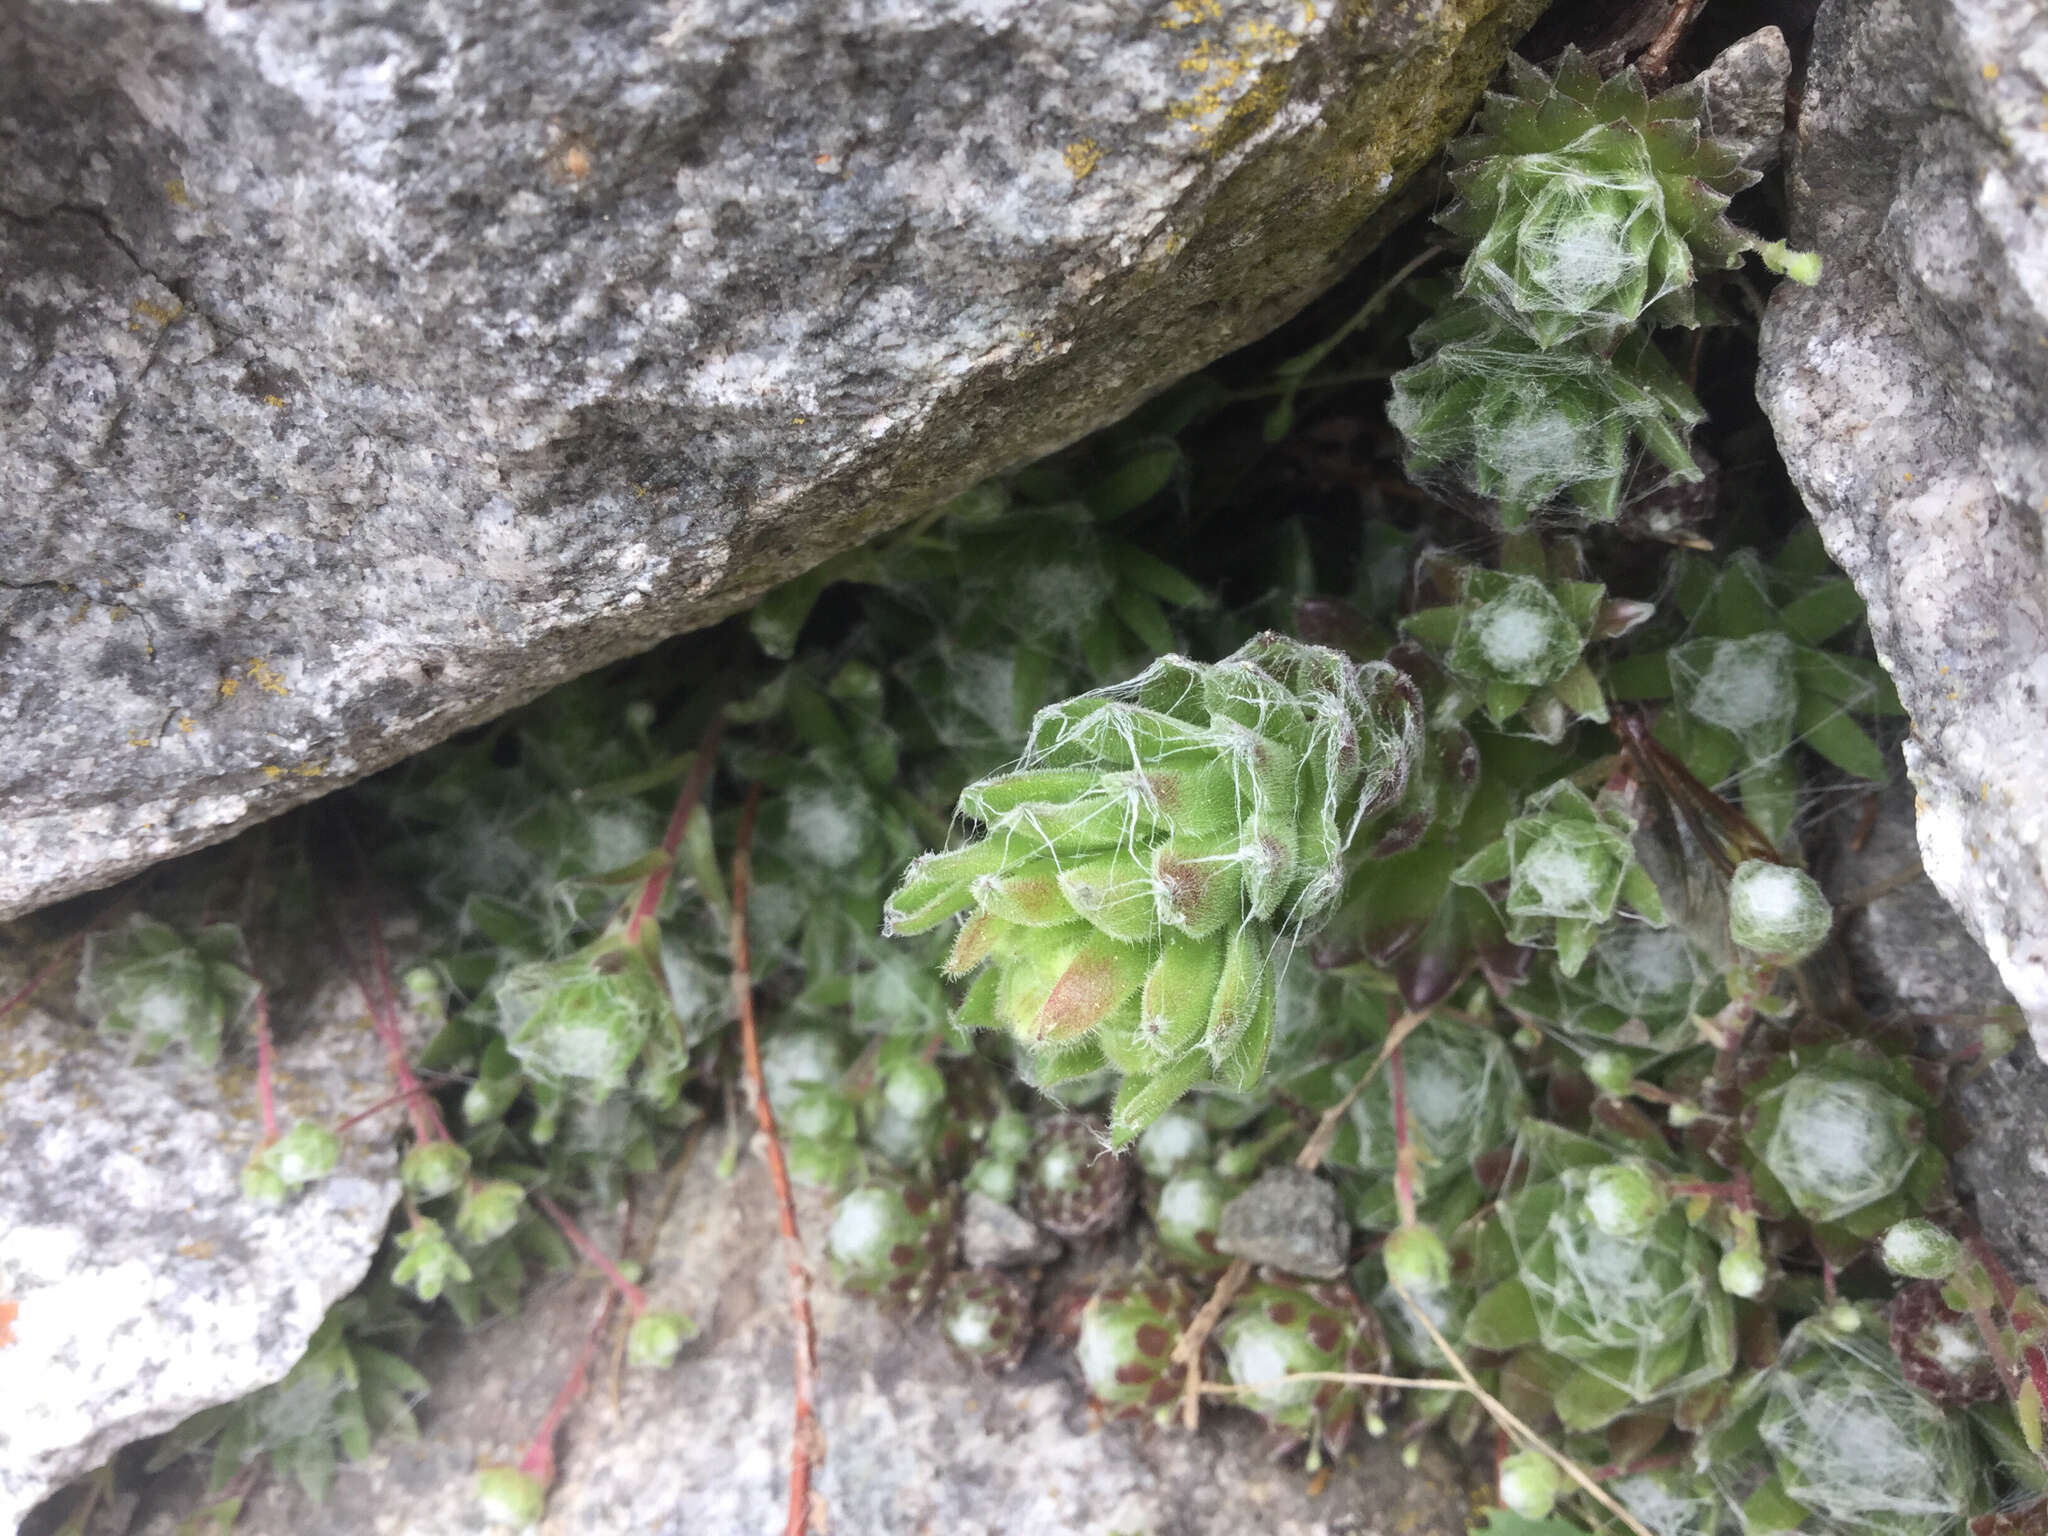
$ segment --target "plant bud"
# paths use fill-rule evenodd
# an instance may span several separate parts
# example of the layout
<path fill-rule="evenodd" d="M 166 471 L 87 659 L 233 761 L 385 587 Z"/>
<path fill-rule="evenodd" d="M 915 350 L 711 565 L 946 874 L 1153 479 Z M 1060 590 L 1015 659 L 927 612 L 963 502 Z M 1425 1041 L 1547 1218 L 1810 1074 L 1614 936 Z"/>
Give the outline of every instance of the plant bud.
<path fill-rule="evenodd" d="M 1624 1238 L 1646 1233 L 1665 1209 L 1669 1200 L 1653 1176 L 1633 1164 L 1619 1163 L 1593 1170 L 1587 1179 L 1586 1208 L 1595 1225 L 1609 1237 Z"/>
<path fill-rule="evenodd" d="M 1012 1163 L 1021 1161 L 1030 1149 L 1033 1132 L 1029 1118 L 1016 1110 L 1004 1110 L 990 1123 L 982 1149 L 988 1157 Z"/>
<path fill-rule="evenodd" d="M 463 1241 L 473 1246 L 479 1246 L 505 1236 L 517 1223 L 524 1200 L 524 1190 L 516 1183 L 506 1179 L 487 1182 L 465 1193 L 455 1219 L 456 1229 Z"/>
<path fill-rule="evenodd" d="M 1389 1280 L 1404 1290 L 1427 1293 L 1442 1289 L 1450 1279 L 1450 1256 L 1442 1240 L 1429 1226 L 1414 1225 L 1398 1230 L 1387 1237 L 1382 1256 Z"/>
<path fill-rule="evenodd" d="M 1556 1466 L 1548 1457 L 1537 1451 L 1522 1451 L 1503 1459 L 1499 1469 L 1499 1495 L 1503 1506 L 1512 1513 L 1532 1521 L 1544 1520 L 1551 1514 L 1562 1487 L 1562 1478 Z"/>
<path fill-rule="evenodd" d="M 401 1255 L 400 1261 L 393 1272 L 393 1282 L 412 1290 L 422 1302 L 435 1302 L 450 1283 L 467 1283 L 472 1277 L 472 1271 L 451 1242 L 438 1222 L 423 1217 L 410 1229 L 399 1234 L 397 1240 Z"/>
<path fill-rule="evenodd" d="M 339 1137 L 325 1125 L 309 1121 L 299 1121 L 268 1149 L 270 1166 L 289 1187 L 295 1189 L 329 1175 L 337 1165 L 341 1149 Z"/>
<path fill-rule="evenodd" d="M 1602 1093 L 1617 1097 L 1626 1096 L 1633 1084 L 1635 1077 L 1633 1061 L 1626 1053 L 1608 1050 L 1592 1052 L 1584 1059 L 1583 1066 L 1587 1076 Z"/>
<path fill-rule="evenodd" d="M 449 1140 L 443 1139 L 418 1143 L 406 1153 L 401 1163 L 400 1174 L 404 1186 L 418 1200 L 431 1200 L 449 1194 L 461 1186 L 469 1171 L 470 1161 L 468 1154 L 461 1146 Z"/>
<path fill-rule="evenodd" d="M 545 1510 L 546 1488 L 538 1477 L 513 1466 L 488 1466 L 478 1472 L 475 1485 L 476 1499 L 487 1521 L 499 1525 L 522 1528 L 537 1524 Z"/>
<path fill-rule="evenodd" d="M 1895 1223 L 1885 1234 L 1882 1245 L 1883 1262 L 1894 1274 L 1913 1279 L 1945 1279 L 1954 1272 L 1962 1257 L 1962 1245 L 1955 1237 L 1930 1220 L 1915 1218 Z"/>
<path fill-rule="evenodd" d="M 645 1312 L 632 1324 L 627 1341 L 627 1361 L 636 1368 L 665 1369 L 674 1363 L 682 1345 L 699 1331 L 694 1323 L 682 1313 L 670 1310 Z"/>
<path fill-rule="evenodd" d="M 1723 1291 L 1738 1298 L 1753 1299 L 1761 1294 L 1768 1280 L 1768 1269 L 1761 1255 L 1750 1248 L 1733 1248 L 1724 1253 L 1718 1265 L 1718 1280 Z"/>
<path fill-rule="evenodd" d="M 264 1153 L 260 1152 L 244 1167 L 241 1178 L 241 1189 L 245 1198 L 263 1204 L 280 1205 L 288 1198 L 289 1190 L 285 1182 L 271 1167 Z"/>
<path fill-rule="evenodd" d="M 909 1121 L 924 1121 L 944 1104 L 946 1091 L 943 1075 L 933 1063 L 918 1058 L 899 1063 L 888 1072 L 881 1084 L 881 1100 L 889 1112 Z"/>
<path fill-rule="evenodd" d="M 1018 1163 L 991 1156 L 980 1158 L 971 1168 L 964 1181 L 964 1188 L 979 1193 L 1000 1204 L 1009 1205 L 1014 1202 L 1020 1187 Z"/>
<path fill-rule="evenodd" d="M 1802 870 L 1764 860 L 1747 860 L 1737 867 L 1729 886 L 1729 931 L 1734 944 L 1768 961 L 1786 965 L 1805 959 L 1825 941 L 1833 925 L 1833 909 L 1816 881 Z"/>

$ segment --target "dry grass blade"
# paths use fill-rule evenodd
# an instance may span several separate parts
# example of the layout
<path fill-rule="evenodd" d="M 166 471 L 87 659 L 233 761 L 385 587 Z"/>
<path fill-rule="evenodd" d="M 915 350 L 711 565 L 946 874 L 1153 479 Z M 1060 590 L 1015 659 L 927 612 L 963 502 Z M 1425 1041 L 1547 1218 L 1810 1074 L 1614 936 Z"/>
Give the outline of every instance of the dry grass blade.
<path fill-rule="evenodd" d="M 1621 1521 L 1634 1536 L 1652 1536 L 1651 1532 L 1573 1461 L 1554 1448 L 1481 1386 L 1432 1320 L 1397 1281 L 1392 1287 L 1431 1339 L 1466 1388 L 1502 1429 L 1525 1445 L 1547 1457 L 1579 1487 Z"/>

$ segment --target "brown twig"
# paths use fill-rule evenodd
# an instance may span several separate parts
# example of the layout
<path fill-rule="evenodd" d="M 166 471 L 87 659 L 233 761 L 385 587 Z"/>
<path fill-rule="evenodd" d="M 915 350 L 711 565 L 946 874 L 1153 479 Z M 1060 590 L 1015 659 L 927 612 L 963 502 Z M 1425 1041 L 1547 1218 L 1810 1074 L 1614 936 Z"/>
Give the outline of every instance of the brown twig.
<path fill-rule="evenodd" d="M 4 1020 L 18 1008 L 24 1005 L 55 975 L 68 960 L 70 952 L 85 937 L 83 931 L 72 935 L 62 943 L 53 958 L 37 971 L 17 991 L 0 1003 L 0 1022 Z"/>
<path fill-rule="evenodd" d="M 1704 5 L 1706 0 L 1678 0 L 1654 39 L 1637 61 L 1637 71 L 1652 89 L 1659 87 L 1669 70 L 1672 57 Z"/>
<path fill-rule="evenodd" d="M 627 923 L 626 936 L 629 943 L 637 941 L 644 924 L 658 906 L 692 816 L 701 799 L 716 761 L 717 749 L 725 726 L 722 709 L 713 714 L 699 742 L 696 756 L 673 809 L 662 844 L 663 862 L 646 879 Z"/>
<path fill-rule="evenodd" d="M 731 939 L 734 991 L 739 1013 L 745 1069 L 775 1191 L 787 1264 L 794 1335 L 795 1402 L 789 1501 L 785 1536 L 806 1536 L 810 1518 L 810 1476 L 813 1462 L 823 1460 L 823 1438 L 815 1415 L 816 1342 L 809 1297 L 810 1275 L 803 1254 L 789 1178 L 762 1067 L 754 1009 L 746 915 L 751 881 L 751 838 L 759 800 L 759 786 L 751 786 L 738 825 L 733 862 Z"/>
<path fill-rule="evenodd" d="M 1176 1345 L 1170 1361 L 1185 1366 L 1181 1416 L 1184 1427 L 1191 1431 L 1199 1428 L 1200 1402 L 1204 1390 L 1201 1372 L 1201 1354 L 1223 1313 L 1251 1275 L 1250 1261 L 1236 1258 L 1219 1279 L 1213 1291 Z M 1378 1055 L 1363 1076 L 1323 1116 L 1296 1158 L 1296 1168 L 1313 1173 L 1326 1157 L 1343 1116 L 1406 1038 L 1435 1011 L 1433 1005 L 1403 1013 L 1392 1025 Z M 1443 995 L 1450 995 L 1464 979 L 1462 974 Z"/>

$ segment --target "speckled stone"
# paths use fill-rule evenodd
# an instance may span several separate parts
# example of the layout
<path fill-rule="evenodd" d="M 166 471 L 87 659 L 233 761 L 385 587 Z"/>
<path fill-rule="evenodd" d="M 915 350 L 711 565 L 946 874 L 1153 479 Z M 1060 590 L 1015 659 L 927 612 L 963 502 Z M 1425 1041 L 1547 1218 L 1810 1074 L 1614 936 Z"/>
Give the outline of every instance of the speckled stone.
<path fill-rule="evenodd" d="M 732 612 L 771 585 L 979 480 L 1070 441 L 1292 313 L 1372 246 L 1408 180 L 1464 121 L 1538 0 L 1336 5 L 1293 0 L 1136 0 L 1112 6 L 1008 0 L 563 0 L 509 5 L 490 0 L 10 0 L 0 18 L 0 724 L 0 917 L 106 882 L 394 761 L 586 670 Z"/>
<path fill-rule="evenodd" d="M 1320 1493 L 1302 1468 L 1270 1461 L 1256 1420 L 1236 1409 L 1209 1409 L 1200 1432 L 1091 1424 L 1071 1358 L 1041 1343 L 1017 1371 L 995 1381 L 950 1356 L 934 1319 L 894 1319 L 821 1283 L 814 1292 L 822 1370 L 817 1399 L 826 1456 L 814 1486 L 824 1507 L 812 1530 L 872 1536 L 1130 1536 L 1461 1536 L 1469 1500 L 1461 1471 L 1442 1447 L 1426 1441 L 1418 1470 L 1404 1470 L 1392 1441 L 1370 1441 L 1342 1459 Z M 559 1440 L 560 1474 L 540 1530 L 544 1536 L 752 1536 L 782 1528 L 792 1416 L 790 1323 L 772 1193 L 756 1160 L 723 1182 L 700 1154 L 652 1254 L 647 1280 L 655 1304 L 680 1307 L 706 1326 L 670 1373 L 623 1375 L 615 1401 L 605 1372 L 569 1420 Z M 270 1479 L 249 1499 L 237 1536 L 469 1536 L 483 1529 L 469 1497 L 477 1464 L 514 1458 L 544 1413 L 588 1327 L 597 1298 L 588 1283 L 551 1286 L 512 1321 L 486 1327 L 425 1368 L 434 1380 L 418 1444 L 381 1444 L 367 1463 L 343 1467 L 326 1506 L 313 1508 L 293 1489 Z M 163 1489 L 137 1536 L 168 1536 L 192 1504 Z M 799 1222 L 815 1258 L 830 1213 L 822 1196 L 799 1195 Z"/>
<path fill-rule="evenodd" d="M 1218 1252 L 1276 1268 L 1292 1275 L 1328 1279 L 1343 1275 L 1349 1260 L 1350 1230 L 1337 1189 L 1316 1175 L 1288 1164 L 1266 1169 L 1249 1188 L 1224 1205 L 1215 1239 Z"/>
<path fill-rule="evenodd" d="M 170 1060 L 139 1067 L 80 1023 L 31 1007 L 0 1025 L 0 1298 L 19 1304 L 0 1364 L 0 1528 L 9 1532 L 35 1502 L 132 1442 L 281 1378 L 297 1360 L 328 1308 L 363 1278 L 399 1193 L 392 1135 L 399 1111 L 367 1121 L 346 1137 L 338 1172 L 276 1208 L 243 1199 L 239 1176 L 261 1133 L 253 1073 L 234 1053 L 219 1075 Z M 327 985 L 278 1020 L 277 1098 L 280 1118 L 316 1117 L 332 1123 L 388 1097 L 383 1054 L 352 986 Z M 18 970 L 0 954 L 0 997 L 13 993 Z"/>
<path fill-rule="evenodd" d="M 1918 842 L 1931 881 L 1959 911 L 2031 1021 L 2037 1047 L 2048 1048 L 2048 597 L 2042 518 L 2048 505 L 2048 134 L 2040 131 L 2048 92 L 2048 28 L 2039 4 L 2011 0 L 1828 0 L 1820 6 L 1790 168 L 1794 239 L 1821 252 L 1826 270 L 1817 288 L 1778 287 L 1763 330 L 1759 393 L 1786 463 L 1834 558 L 1866 598 L 1875 643 L 1913 720 L 1905 758 L 1918 794 Z"/>

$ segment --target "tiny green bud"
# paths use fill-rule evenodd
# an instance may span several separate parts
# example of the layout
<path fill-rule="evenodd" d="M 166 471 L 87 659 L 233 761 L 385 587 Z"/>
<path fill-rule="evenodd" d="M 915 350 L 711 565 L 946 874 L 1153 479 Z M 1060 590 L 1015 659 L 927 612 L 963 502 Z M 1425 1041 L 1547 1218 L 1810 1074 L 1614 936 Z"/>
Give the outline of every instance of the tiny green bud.
<path fill-rule="evenodd" d="M 682 1313 L 674 1311 L 647 1311 L 636 1320 L 628 1333 L 627 1352 L 628 1363 L 635 1367 L 665 1369 L 674 1363 L 683 1343 L 697 1335 L 696 1325 Z"/>
<path fill-rule="evenodd" d="M 629 1284 L 638 1284 L 644 1276 L 644 1267 L 639 1261 L 629 1258 L 622 1258 L 615 1263 L 619 1273 Z"/>
<path fill-rule="evenodd" d="M 1895 1223 L 1885 1234 L 1882 1244 L 1882 1260 L 1891 1271 L 1907 1279 L 1945 1279 L 1953 1273 L 1962 1258 L 1962 1246 L 1955 1237 L 1930 1220 L 1914 1218 Z"/>
<path fill-rule="evenodd" d="M 1548 1457 L 1537 1451 L 1522 1451 L 1503 1459 L 1499 1469 L 1499 1494 L 1503 1507 L 1527 1520 L 1544 1520 L 1551 1514 L 1562 1487 L 1562 1479 L 1555 1465 Z"/>
<path fill-rule="evenodd" d="M 1525 1024 L 1517 1028 L 1511 1036 L 1511 1045 L 1517 1051 L 1523 1054 L 1533 1053 L 1543 1041 L 1543 1035 L 1533 1026 Z"/>
<path fill-rule="evenodd" d="M 1832 1306 L 1825 1315 L 1829 1327 L 1842 1334 L 1852 1334 L 1860 1332 L 1864 1325 L 1863 1315 L 1851 1302 L 1839 1301 Z"/>
<path fill-rule="evenodd" d="M 513 1071 L 496 1077 L 481 1078 L 468 1087 L 461 1102 L 461 1113 L 465 1124 L 474 1127 L 498 1120 L 517 1098 L 525 1082 L 523 1075 Z"/>
<path fill-rule="evenodd" d="M 416 965 L 405 973 L 402 982 L 409 1004 L 417 1011 L 430 1016 L 438 1016 L 444 1011 L 446 994 L 439 975 L 432 967 Z"/>
<path fill-rule="evenodd" d="M 1019 1171 L 1017 1163 L 990 1156 L 979 1159 L 970 1169 L 965 1180 L 965 1187 L 1001 1204 L 1013 1204 L 1019 1188 Z"/>
<path fill-rule="evenodd" d="M 1683 1129 L 1692 1125 L 1701 1118 L 1702 1112 L 1698 1106 L 1687 1102 L 1679 1102 L 1669 1106 L 1667 1112 L 1667 1121 L 1673 1129 Z"/>
<path fill-rule="evenodd" d="M 1409 1439 L 1404 1442 L 1401 1448 L 1400 1457 L 1403 1466 L 1406 1470 L 1413 1471 L 1419 1467 L 1422 1448 L 1421 1440 Z"/>
<path fill-rule="evenodd" d="M 264 1152 L 259 1152 L 243 1169 L 241 1180 L 242 1192 L 245 1198 L 264 1204 L 281 1204 L 288 1198 L 289 1190 L 285 1182 L 272 1168 Z"/>
<path fill-rule="evenodd" d="M 517 1467 L 500 1465 L 484 1467 L 477 1475 L 475 1487 L 476 1498 L 487 1520 L 494 1524 L 524 1528 L 538 1523 L 545 1509 L 546 1488 L 539 1478 Z"/>
<path fill-rule="evenodd" d="M 1819 253 L 1789 249 L 1782 240 L 1757 241 L 1753 248 L 1769 270 L 1803 286 L 1813 287 L 1820 280 L 1823 263 Z"/>
<path fill-rule="evenodd" d="M 1638 1236 L 1650 1229 L 1668 1205 L 1668 1197 L 1651 1174 L 1633 1164 L 1617 1163 L 1594 1169 L 1589 1175 L 1585 1200 L 1587 1212 L 1596 1226 L 1609 1237 L 1620 1238 Z"/>
<path fill-rule="evenodd" d="M 920 1121 L 928 1118 L 943 1105 L 946 1093 L 944 1077 L 933 1063 L 918 1058 L 899 1063 L 887 1073 L 881 1086 L 882 1102 L 890 1112 L 910 1121 Z"/>
<path fill-rule="evenodd" d="M 397 1242 L 402 1257 L 393 1272 L 393 1283 L 412 1289 L 422 1302 L 437 1300 L 449 1283 L 467 1283 L 473 1272 L 446 1236 L 440 1223 L 422 1217 L 413 1228 L 398 1234 Z"/>
<path fill-rule="evenodd" d="M 452 1192 L 460 1186 L 468 1174 L 470 1162 L 467 1152 L 457 1143 L 444 1139 L 419 1143 L 410 1149 L 402 1160 L 400 1172 L 403 1185 L 419 1200 L 431 1200 Z"/>
<path fill-rule="evenodd" d="M 1718 1278 L 1722 1290 L 1731 1296 L 1751 1300 L 1761 1294 L 1768 1280 L 1768 1269 L 1761 1255 L 1750 1248 L 1733 1248 L 1724 1253 L 1718 1267 Z"/>
<path fill-rule="evenodd" d="M 1138 1155 L 1141 1166 L 1153 1179 L 1166 1180 L 1192 1161 L 1207 1160 L 1210 1150 L 1210 1136 L 1207 1128 L 1197 1116 L 1182 1110 L 1172 1110 L 1153 1123 L 1139 1138 Z"/>
<path fill-rule="evenodd" d="M 507 1180 L 496 1180 L 484 1183 L 465 1193 L 455 1219 L 457 1232 L 466 1243 L 476 1246 L 491 1242 L 509 1233 L 517 1223 L 524 1200 L 524 1191 L 517 1183 Z"/>
<path fill-rule="evenodd" d="M 1826 940 L 1833 923 L 1833 909 L 1815 879 L 1800 869 L 1753 858 L 1738 865 L 1729 885 L 1729 930 L 1734 944 L 1767 960 L 1786 965 L 1805 959 Z"/>
<path fill-rule="evenodd" d="M 1382 1255 L 1389 1280 L 1404 1290 L 1430 1292 L 1442 1289 L 1450 1279 L 1450 1257 L 1442 1239 L 1429 1227 L 1416 1225 L 1397 1230 L 1386 1239 Z"/>
<path fill-rule="evenodd" d="M 1602 1093 L 1618 1097 L 1627 1095 L 1635 1080 L 1634 1063 L 1626 1053 L 1609 1050 L 1594 1051 L 1583 1059 L 1585 1073 Z"/>
<path fill-rule="evenodd" d="M 1014 1163 L 1022 1160 L 1029 1150 L 1033 1134 L 1031 1124 L 1027 1116 L 1015 1110 L 1005 1110 L 989 1124 L 983 1150 L 987 1156 Z"/>
<path fill-rule="evenodd" d="M 329 1128 L 316 1122 L 299 1121 L 267 1150 L 270 1165 L 285 1184 L 294 1189 L 330 1175 L 337 1164 L 341 1149 L 339 1137 Z"/>

